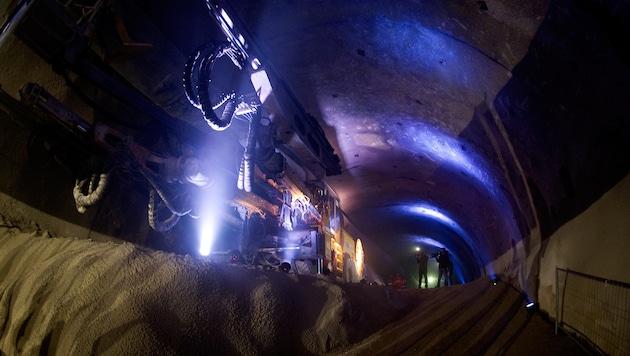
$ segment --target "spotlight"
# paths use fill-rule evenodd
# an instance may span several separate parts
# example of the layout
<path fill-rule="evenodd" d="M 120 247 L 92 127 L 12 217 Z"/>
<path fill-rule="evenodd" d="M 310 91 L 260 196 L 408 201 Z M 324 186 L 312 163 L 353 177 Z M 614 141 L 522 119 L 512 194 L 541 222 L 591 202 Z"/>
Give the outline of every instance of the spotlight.
<path fill-rule="evenodd" d="M 493 280 L 492 278 L 492 282 L 491 280 L 493 286 L 496 286 L 498 283 L 498 279 L 494 278 Z"/>
<path fill-rule="evenodd" d="M 230 263 L 232 263 L 233 264 L 242 262 L 242 258 L 239 251 L 237 250 L 233 250 L 231 251 L 230 252 Z"/>
<path fill-rule="evenodd" d="M 522 294 L 525 304 L 526 310 L 528 315 L 531 315 L 538 311 L 539 307 L 537 303 L 531 300 L 530 296 L 528 296 L 524 291 Z"/>
<path fill-rule="evenodd" d="M 526 304 L 526 310 L 528 315 L 532 315 L 536 313 L 538 310 L 539 309 L 538 304 L 534 303 L 536 302 L 528 301 Z"/>
<path fill-rule="evenodd" d="M 291 265 L 287 262 L 283 262 L 280 266 L 280 270 L 286 273 L 288 273 L 291 269 Z"/>
<path fill-rule="evenodd" d="M 251 62 L 251 67 L 252 65 L 253 70 L 257 70 L 261 67 L 261 63 L 259 59 L 258 58 L 254 58 Z"/>

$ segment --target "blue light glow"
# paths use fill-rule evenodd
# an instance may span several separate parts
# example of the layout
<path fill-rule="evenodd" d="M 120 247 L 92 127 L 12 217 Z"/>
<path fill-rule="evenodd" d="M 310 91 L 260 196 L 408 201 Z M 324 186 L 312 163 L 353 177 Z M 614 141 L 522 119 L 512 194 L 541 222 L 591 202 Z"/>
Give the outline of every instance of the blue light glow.
<path fill-rule="evenodd" d="M 221 212 L 220 211 L 221 207 L 217 205 L 216 200 L 206 200 L 204 203 L 203 212 L 200 217 L 199 240 L 199 254 L 202 256 L 208 256 L 212 250 L 212 246 L 217 236 L 216 236 L 219 230 L 219 220 Z"/>
<path fill-rule="evenodd" d="M 439 209 L 429 204 L 426 203 L 407 207 L 409 211 L 419 216 L 427 217 L 433 220 L 436 220 L 442 223 L 442 224 L 450 226 L 451 229 L 461 237 L 463 238 L 468 245 L 473 245 L 473 241 L 468 234 L 460 225 L 447 215 L 439 210 Z M 437 244 L 441 247 L 444 244 Z"/>
<path fill-rule="evenodd" d="M 444 244 L 437 241 L 430 237 L 424 236 L 415 236 L 411 238 L 414 242 L 427 246 L 431 246 L 437 248 L 445 247 L 444 246 Z M 428 254 L 431 251 L 427 251 Z"/>
<path fill-rule="evenodd" d="M 206 173 L 213 183 L 206 186 L 196 195 L 199 225 L 198 223 L 199 254 L 203 256 L 208 256 L 212 251 L 213 245 L 217 238 L 217 234 L 219 234 L 221 225 L 223 222 L 222 218 L 226 208 L 224 195 L 227 190 L 225 189 L 226 183 L 226 177 L 221 175 L 219 170 L 210 173 Z M 204 167 L 210 165 L 206 164 Z"/>
<path fill-rule="evenodd" d="M 400 118 L 399 120 L 406 129 L 388 133 L 397 136 L 397 140 L 401 147 L 411 151 L 415 154 L 420 154 L 432 161 L 441 165 L 445 165 L 454 170 L 460 171 L 473 178 L 483 185 L 493 191 L 497 191 L 496 184 L 489 173 L 492 171 L 489 165 L 482 159 L 474 154 L 474 152 L 458 140 L 428 124 L 411 119 Z"/>
<path fill-rule="evenodd" d="M 471 86 L 477 84 L 478 75 L 465 59 L 475 54 L 474 49 L 463 44 L 454 37 L 448 34 L 440 32 L 433 28 L 425 27 L 415 19 L 405 20 L 395 20 L 379 17 L 372 25 L 372 30 L 369 34 L 372 45 L 376 48 L 378 53 L 388 53 L 390 58 L 407 59 L 407 62 L 398 63 L 398 67 L 406 67 L 415 73 L 429 73 L 440 80 L 463 86 Z M 357 23 L 358 27 L 365 28 L 365 23 Z"/>
<path fill-rule="evenodd" d="M 446 213 L 430 204 L 426 203 L 422 203 L 420 204 L 402 207 L 409 212 L 418 216 L 428 218 L 439 222 L 450 227 L 450 229 L 456 233 L 476 255 L 480 260 L 483 266 L 489 261 L 488 257 L 485 251 L 482 251 L 477 248 L 478 244 L 476 244 L 468 233 L 461 226 Z M 444 243 L 439 242 L 430 237 L 421 236 L 413 238 L 415 242 L 420 242 L 427 245 L 438 247 L 438 248 L 445 247 Z M 457 265 L 453 272 L 461 278 L 461 272 Z M 490 275 L 494 275 L 494 271 L 487 271 Z M 457 255 L 452 257 L 457 260 Z"/>
<path fill-rule="evenodd" d="M 400 118 L 399 120 L 406 129 L 388 133 L 394 135 L 400 146 L 434 163 L 436 167 L 445 168 L 464 175 L 469 178 L 471 184 L 475 184 L 487 192 L 496 208 L 504 218 L 503 222 L 506 230 L 506 238 L 519 237 L 519 230 L 515 220 L 508 218 L 514 215 L 512 211 L 512 206 L 505 190 L 501 188 L 501 182 L 504 182 L 504 175 L 479 155 L 475 153 L 472 147 L 430 125 L 417 120 Z M 490 260 L 486 250 L 480 251 L 481 247 L 474 237 L 445 211 L 426 203 L 411 204 L 403 208 L 441 223 L 449 227 L 465 240 L 468 245 L 473 249 L 486 269 L 492 269 L 489 265 Z M 486 270 L 488 274 L 493 274 L 493 270 Z"/>
<path fill-rule="evenodd" d="M 484 100 L 480 90 L 474 90 L 479 96 L 459 93 L 459 88 L 487 87 L 487 74 L 470 64 L 470 58 L 479 58 L 480 54 L 474 47 L 462 42 L 450 33 L 440 32 L 439 26 L 428 27 L 420 16 L 389 18 L 387 14 L 367 19 L 357 19 L 353 24 L 361 40 L 361 48 L 366 48 L 375 54 L 370 60 L 383 69 L 384 77 L 388 68 L 394 78 L 412 78 L 418 82 L 418 92 L 425 90 L 444 94 L 445 99 L 434 106 L 426 105 L 427 109 L 410 112 L 399 111 L 392 115 L 389 111 L 376 111 L 374 116 L 360 117 L 349 108 L 345 110 L 328 103 L 330 96 L 319 97 L 321 110 L 336 118 L 346 132 L 337 139 L 342 150 L 361 148 L 361 158 L 354 160 L 352 156 L 344 157 L 349 167 L 356 167 L 357 176 L 369 170 L 364 167 L 367 158 L 373 150 L 391 151 L 394 159 L 400 150 L 411 153 L 418 162 L 414 167 L 409 167 L 406 172 L 419 172 L 409 184 L 422 185 L 421 179 L 428 177 L 426 183 L 436 185 L 430 178 L 433 170 L 464 177 L 461 181 L 471 185 L 479 196 L 491 203 L 479 203 L 491 213 L 497 212 L 496 229 L 492 230 L 480 225 L 487 222 L 478 222 L 461 215 L 452 215 L 457 211 L 456 202 L 447 202 L 452 209 L 442 209 L 422 201 L 418 204 L 414 201 L 398 207 L 416 216 L 424 217 L 447 227 L 460 237 L 484 270 L 495 279 L 487 246 L 482 243 L 486 237 L 474 234 L 500 230 L 500 236 L 490 237 L 507 241 L 513 238 L 521 239 L 510 197 L 510 183 L 501 167 L 490 162 L 463 138 L 457 136 L 467 128 L 465 119 L 473 117 L 473 107 Z M 461 107 L 461 117 L 430 117 L 446 105 Z M 415 241 L 420 241 L 429 246 L 442 247 L 445 243 L 436 241 L 429 237 L 416 237 Z M 421 188 L 411 187 L 403 190 L 425 194 Z M 366 85 L 378 85 L 367 76 Z M 439 89 L 433 84 L 438 82 L 447 84 Z M 431 196 L 438 189 L 426 190 L 430 193 L 421 196 Z M 445 122 L 448 126 L 437 126 L 436 122 Z M 385 120 L 398 125 L 384 124 Z M 477 208 L 469 203 L 470 210 Z M 348 174 L 355 174 L 348 168 Z M 346 143 L 353 145 L 345 148 Z"/>
<path fill-rule="evenodd" d="M 202 219 L 199 237 L 199 254 L 203 256 L 207 256 L 210 254 L 214 240 L 218 231 L 218 214 L 205 214 L 201 217 Z"/>
<path fill-rule="evenodd" d="M 234 28 L 233 27 L 233 23 L 231 19 L 227 13 L 226 13 L 224 9 L 221 9 L 220 12 L 221 16 L 230 29 Z"/>

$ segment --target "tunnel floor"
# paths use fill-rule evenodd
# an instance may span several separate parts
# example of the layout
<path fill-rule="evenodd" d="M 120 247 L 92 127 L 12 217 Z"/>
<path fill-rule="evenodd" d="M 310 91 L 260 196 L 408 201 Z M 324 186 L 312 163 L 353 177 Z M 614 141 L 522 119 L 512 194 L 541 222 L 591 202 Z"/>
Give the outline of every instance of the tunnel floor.
<path fill-rule="evenodd" d="M 400 291 L 417 306 L 401 319 L 376 332 L 365 340 L 333 353 L 341 355 L 372 354 L 421 355 L 428 354 L 455 355 L 583 355 L 589 354 L 569 336 L 561 331 L 556 336 L 553 321 L 544 313 L 527 311 L 521 293 L 507 283 L 500 282 L 495 286 L 485 277 L 469 283 L 447 287 L 424 289 L 404 289 Z"/>

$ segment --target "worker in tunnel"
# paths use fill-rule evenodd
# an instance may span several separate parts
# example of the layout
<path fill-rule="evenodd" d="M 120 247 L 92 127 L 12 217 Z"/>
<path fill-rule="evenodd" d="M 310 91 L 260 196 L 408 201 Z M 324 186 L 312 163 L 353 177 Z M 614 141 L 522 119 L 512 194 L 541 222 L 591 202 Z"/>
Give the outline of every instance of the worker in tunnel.
<path fill-rule="evenodd" d="M 428 288 L 427 272 L 428 258 L 428 257 L 425 251 L 421 251 L 420 253 L 416 255 L 416 259 L 418 264 L 418 272 L 419 276 L 418 287 L 422 289 L 422 280 L 424 277 L 424 282 L 425 288 Z"/>
<path fill-rule="evenodd" d="M 453 267 L 449 252 L 443 247 L 442 247 L 438 253 L 432 255 L 432 257 L 436 258 L 438 265 L 439 274 L 438 275 L 437 287 L 439 287 L 443 276 L 444 276 L 444 286 L 453 286 L 452 279 L 452 267 Z"/>

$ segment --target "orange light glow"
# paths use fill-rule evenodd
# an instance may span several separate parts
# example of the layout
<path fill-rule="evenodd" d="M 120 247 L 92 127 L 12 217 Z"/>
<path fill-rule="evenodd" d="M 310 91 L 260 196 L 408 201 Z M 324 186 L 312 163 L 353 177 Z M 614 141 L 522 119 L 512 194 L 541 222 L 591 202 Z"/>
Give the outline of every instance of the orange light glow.
<path fill-rule="evenodd" d="M 361 278 L 363 277 L 364 263 L 364 253 L 361 240 L 357 238 L 356 242 L 355 251 L 355 260 L 357 275 Z"/>

